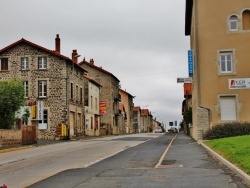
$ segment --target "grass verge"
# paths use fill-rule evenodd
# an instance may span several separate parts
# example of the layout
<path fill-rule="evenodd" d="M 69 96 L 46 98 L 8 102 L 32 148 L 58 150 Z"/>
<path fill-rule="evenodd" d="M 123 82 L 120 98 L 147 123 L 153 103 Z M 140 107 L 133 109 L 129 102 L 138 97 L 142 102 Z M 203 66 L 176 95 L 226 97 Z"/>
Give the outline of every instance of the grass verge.
<path fill-rule="evenodd" d="M 247 136 L 240 136 L 232 137 L 217 139 L 206 141 L 203 143 L 205 144 L 212 149 L 229 161 L 237 166 L 242 170 L 248 174 L 250 175 L 250 135 L 245 135 Z"/>

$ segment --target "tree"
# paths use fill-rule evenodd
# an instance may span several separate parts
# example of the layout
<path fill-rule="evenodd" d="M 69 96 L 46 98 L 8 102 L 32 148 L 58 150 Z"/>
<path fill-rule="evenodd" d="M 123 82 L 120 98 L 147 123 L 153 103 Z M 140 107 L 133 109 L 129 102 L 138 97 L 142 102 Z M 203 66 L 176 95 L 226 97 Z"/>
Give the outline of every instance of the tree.
<path fill-rule="evenodd" d="M 24 101 L 24 91 L 23 82 L 20 80 L 6 80 L 8 81 L 4 81 L 0 82 L 0 129 L 11 129 L 14 124 L 15 118 L 15 112 L 23 105 Z"/>

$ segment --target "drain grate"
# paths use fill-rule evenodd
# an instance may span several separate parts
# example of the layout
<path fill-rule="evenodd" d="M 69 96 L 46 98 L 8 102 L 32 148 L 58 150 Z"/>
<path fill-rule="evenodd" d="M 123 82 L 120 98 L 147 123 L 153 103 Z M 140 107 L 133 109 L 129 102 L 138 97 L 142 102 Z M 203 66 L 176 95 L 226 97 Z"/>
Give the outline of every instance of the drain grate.
<path fill-rule="evenodd" d="M 176 160 L 163 160 L 161 164 L 164 165 L 171 165 L 175 164 Z"/>

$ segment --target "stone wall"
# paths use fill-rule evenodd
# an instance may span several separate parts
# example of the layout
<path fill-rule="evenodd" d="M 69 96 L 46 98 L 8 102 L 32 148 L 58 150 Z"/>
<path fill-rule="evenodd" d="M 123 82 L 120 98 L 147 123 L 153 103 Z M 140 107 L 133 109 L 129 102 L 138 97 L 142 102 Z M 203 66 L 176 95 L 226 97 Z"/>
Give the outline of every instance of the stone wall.
<path fill-rule="evenodd" d="M 209 110 L 205 108 L 197 108 L 197 140 L 202 140 L 203 138 L 203 136 L 208 129 L 209 131 Z"/>
<path fill-rule="evenodd" d="M 21 145 L 22 137 L 22 131 L 20 130 L 13 130 L 1 129 L 0 132 L 0 147 L 6 147 L 14 145 Z"/>

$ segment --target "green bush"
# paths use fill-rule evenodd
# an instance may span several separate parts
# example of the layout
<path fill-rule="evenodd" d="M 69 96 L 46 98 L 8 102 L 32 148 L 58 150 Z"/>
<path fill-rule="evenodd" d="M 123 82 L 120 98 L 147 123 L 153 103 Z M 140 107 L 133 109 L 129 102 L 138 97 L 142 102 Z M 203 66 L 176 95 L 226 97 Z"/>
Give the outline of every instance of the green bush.
<path fill-rule="evenodd" d="M 223 123 L 215 125 L 212 129 L 207 131 L 203 137 L 203 139 L 210 140 L 219 138 L 223 138 L 228 137 L 246 135 L 250 135 L 250 122 L 229 122 L 227 123 Z"/>

